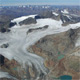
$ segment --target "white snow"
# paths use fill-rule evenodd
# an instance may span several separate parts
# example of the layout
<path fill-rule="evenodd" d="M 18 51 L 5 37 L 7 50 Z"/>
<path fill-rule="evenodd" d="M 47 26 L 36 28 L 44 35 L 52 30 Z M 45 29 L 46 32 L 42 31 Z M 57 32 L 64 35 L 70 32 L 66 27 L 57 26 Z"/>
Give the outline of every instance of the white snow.
<path fill-rule="evenodd" d="M 69 14 L 68 10 L 64 9 L 63 12 L 61 9 L 61 12 L 65 14 Z"/>
<path fill-rule="evenodd" d="M 42 6 L 42 8 L 46 8 L 46 9 L 50 7 L 51 6 Z"/>
<path fill-rule="evenodd" d="M 9 73 L 1 71 L 0 72 L 0 78 L 10 78 L 16 80 L 18 80 L 10 75 L 9 74 Z"/>
<path fill-rule="evenodd" d="M 34 18 L 37 14 L 35 15 L 24 16 L 11 20 L 11 22 L 17 22 L 17 23 L 22 21 L 30 17 Z"/>
<path fill-rule="evenodd" d="M 0 78 L 5 78 L 3 77 L 10 78 L 9 74 L 6 72 L 0 72 Z"/>
<path fill-rule="evenodd" d="M 60 15 L 55 12 L 52 13 L 56 16 L 57 16 Z"/>
<path fill-rule="evenodd" d="M 72 17 L 68 15 L 65 15 L 71 20 Z"/>
<path fill-rule="evenodd" d="M 45 19 L 39 19 L 37 20 L 37 24 L 27 25 L 21 26 L 17 25 L 19 26 L 16 25 L 15 27 L 11 28 L 11 32 L 7 33 L 0 33 L 0 46 L 5 43 L 8 43 L 9 45 L 9 47 L 7 48 L 0 48 L 0 53 L 1 51 L 0 55 L 1 54 L 10 60 L 13 59 L 17 60 L 21 65 L 22 63 L 24 68 L 25 68 L 25 64 L 30 65 L 28 66 L 32 66 L 32 64 L 35 65 L 36 68 L 39 73 L 42 71 L 42 72 L 46 74 L 47 70 L 43 64 L 44 63 L 44 59 L 41 57 L 35 54 L 28 52 L 27 50 L 29 47 L 30 46 L 36 43 L 36 41 L 37 41 L 41 38 L 47 35 L 55 34 L 69 30 L 71 28 L 75 29 L 76 28 L 80 27 L 80 25 L 79 27 L 80 23 L 75 24 L 71 24 L 65 27 L 62 27 L 61 23 L 62 25 L 62 22 L 61 21 L 57 21 L 49 18 Z M 45 26 L 45 25 L 49 25 L 49 27 L 48 28 L 44 30 L 34 31 L 28 34 L 26 34 L 29 29 L 33 28 L 37 28 Z M 19 20 L 20 21 L 24 20 L 26 18 L 30 16 L 25 17 L 22 17 L 17 19 L 11 20 L 15 22 L 16 20 L 18 24 Z"/>

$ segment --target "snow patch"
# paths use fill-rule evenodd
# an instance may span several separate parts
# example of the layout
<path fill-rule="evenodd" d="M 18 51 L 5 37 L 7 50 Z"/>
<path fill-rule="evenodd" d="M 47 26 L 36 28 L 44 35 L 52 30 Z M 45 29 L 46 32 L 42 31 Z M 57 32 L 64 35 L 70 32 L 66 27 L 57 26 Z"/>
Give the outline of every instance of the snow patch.
<path fill-rule="evenodd" d="M 57 16 L 60 15 L 55 12 L 52 13 L 56 16 Z"/>
<path fill-rule="evenodd" d="M 0 71 L 0 78 L 10 78 L 16 80 L 18 80 L 10 75 L 8 74 L 10 73 Z"/>
<path fill-rule="evenodd" d="M 69 14 L 68 10 L 64 9 L 65 10 L 61 11 L 63 14 Z"/>
<path fill-rule="evenodd" d="M 18 23 L 30 17 L 34 18 L 37 14 L 35 15 L 24 16 L 11 20 L 11 22 L 15 22 Z"/>

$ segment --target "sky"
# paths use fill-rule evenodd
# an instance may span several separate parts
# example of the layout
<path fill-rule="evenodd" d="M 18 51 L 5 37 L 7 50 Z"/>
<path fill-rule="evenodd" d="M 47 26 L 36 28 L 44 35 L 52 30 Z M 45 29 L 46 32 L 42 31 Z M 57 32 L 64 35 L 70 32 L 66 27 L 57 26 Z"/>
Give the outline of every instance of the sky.
<path fill-rule="evenodd" d="M 39 4 L 48 4 L 61 5 L 80 5 L 80 0 L 0 0 L 0 4 L 3 5 L 21 5 L 32 4 L 36 4 L 34 5 Z"/>

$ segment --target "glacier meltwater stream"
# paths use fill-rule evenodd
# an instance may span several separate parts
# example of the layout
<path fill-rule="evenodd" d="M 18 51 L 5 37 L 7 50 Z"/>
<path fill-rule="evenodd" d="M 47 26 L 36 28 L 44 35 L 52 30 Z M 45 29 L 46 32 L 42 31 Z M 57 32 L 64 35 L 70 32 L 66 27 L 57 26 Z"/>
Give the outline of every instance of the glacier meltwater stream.
<path fill-rule="evenodd" d="M 54 34 L 66 31 L 71 28 L 78 28 L 75 26 L 80 25 L 80 23 L 74 24 L 72 24 L 66 27 L 62 27 L 61 25 L 62 23 L 61 21 L 57 21 L 52 19 L 39 19 L 36 24 L 27 25 L 19 26 L 18 22 L 16 23 L 18 24 L 9 29 L 11 30 L 11 31 L 7 33 L 8 32 L 4 33 L 0 33 L 0 47 L 3 43 L 4 44 L 8 43 L 9 44 L 8 48 L 0 48 L 0 54 L 1 54 L 10 60 L 13 59 L 14 59 L 19 62 L 19 63 L 23 65 L 24 69 L 26 67 L 25 64 L 29 65 L 30 66 L 34 65 L 37 70 L 39 73 L 44 72 L 42 73 L 47 74 L 47 71 L 49 71 L 45 68 L 44 63 L 44 59 L 41 57 L 35 54 L 28 52 L 27 50 L 31 45 L 35 44 L 35 42 L 39 40 L 41 38 L 47 35 Z M 49 27 L 47 29 L 43 30 L 44 29 L 35 31 L 29 33 L 28 35 L 27 32 L 27 31 L 32 28 L 35 28 L 33 29 L 37 28 L 45 26 L 45 25 L 49 25 Z M 16 22 L 16 20 L 13 21 Z"/>

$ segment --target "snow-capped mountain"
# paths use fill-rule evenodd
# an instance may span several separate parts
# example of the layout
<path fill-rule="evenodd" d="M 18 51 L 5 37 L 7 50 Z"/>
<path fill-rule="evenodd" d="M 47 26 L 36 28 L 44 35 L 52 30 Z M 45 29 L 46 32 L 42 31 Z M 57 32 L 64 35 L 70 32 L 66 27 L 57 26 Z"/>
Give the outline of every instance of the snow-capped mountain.
<path fill-rule="evenodd" d="M 80 22 L 80 16 L 75 15 L 71 14 L 66 10 L 62 11 L 61 12 L 61 19 L 63 23 L 68 23 L 66 24 L 71 23 L 75 23 Z"/>
<path fill-rule="evenodd" d="M 2 34 L 2 32 L 0 32 L 0 55 L 1 55 L 8 59 L 9 60 L 13 60 L 17 61 L 17 63 L 21 66 L 18 66 L 18 69 L 18 74 L 20 74 L 18 77 L 16 75 L 15 77 L 20 78 L 17 80 L 22 80 L 22 78 L 24 78 L 24 74 L 28 75 L 27 77 L 26 75 L 26 79 L 29 78 L 34 78 L 32 79 L 35 80 L 39 80 L 37 79 L 41 77 L 39 76 L 42 76 L 47 75 L 49 71 L 48 70 L 45 66 L 44 64 L 45 58 L 41 57 L 41 56 L 36 54 L 32 52 L 30 52 L 28 51 L 29 47 L 33 45 L 42 38 L 43 38 L 48 35 L 53 35 L 63 33 L 69 31 L 71 28 L 72 30 L 80 28 L 80 17 L 77 16 L 77 17 L 71 14 L 65 10 L 63 11 L 60 12 L 62 13 L 50 12 L 42 12 L 44 13 L 37 15 L 39 14 L 27 16 L 23 16 L 12 20 L 11 21 L 9 24 L 8 29 L 11 31 L 7 32 L 5 30 Z M 77 47 L 80 46 L 80 34 L 75 42 L 75 46 Z M 33 72 L 35 72 L 35 77 L 31 77 L 32 75 L 29 71 L 30 67 L 35 69 L 35 71 L 33 69 Z M 20 69 L 24 71 L 26 72 L 23 74 L 23 75 L 19 73 L 19 72 Z M 71 31 L 71 35 L 74 35 L 73 32 L 74 31 Z M 68 25 L 63 26 L 63 24 L 67 23 L 66 24 Z M 78 55 L 80 55 L 79 53 Z M 79 32 L 78 33 L 79 35 Z"/>

